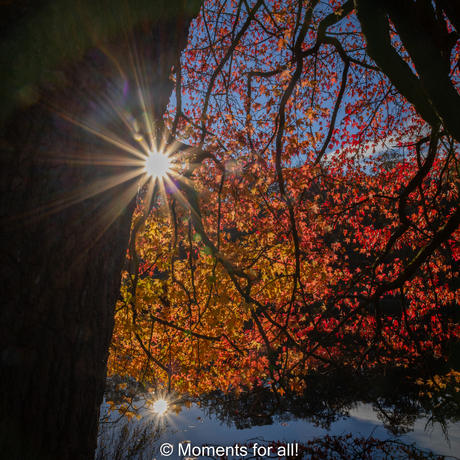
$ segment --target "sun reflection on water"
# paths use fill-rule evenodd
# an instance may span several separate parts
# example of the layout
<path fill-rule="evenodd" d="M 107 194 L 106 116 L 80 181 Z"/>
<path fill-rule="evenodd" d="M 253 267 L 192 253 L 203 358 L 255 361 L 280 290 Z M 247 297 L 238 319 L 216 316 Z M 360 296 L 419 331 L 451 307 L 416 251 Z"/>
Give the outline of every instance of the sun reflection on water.
<path fill-rule="evenodd" d="M 156 400 L 152 407 L 154 412 L 159 413 L 157 414 L 162 415 L 166 413 L 168 409 L 168 405 L 167 401 L 163 399 L 158 399 L 160 400 Z"/>

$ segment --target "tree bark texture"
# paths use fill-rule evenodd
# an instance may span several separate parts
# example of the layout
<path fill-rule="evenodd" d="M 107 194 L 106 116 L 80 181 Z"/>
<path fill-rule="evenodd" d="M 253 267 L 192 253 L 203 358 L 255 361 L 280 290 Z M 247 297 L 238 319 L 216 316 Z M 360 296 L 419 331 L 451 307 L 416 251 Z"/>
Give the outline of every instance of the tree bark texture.
<path fill-rule="evenodd" d="M 1 21 L 0 52 L 2 75 L 2 108 L 0 120 L 0 146 L 2 158 L 0 179 L 0 457 L 10 460 L 59 459 L 92 459 L 96 445 L 99 409 L 104 393 L 108 353 L 114 322 L 114 310 L 118 295 L 139 178 L 116 184 L 118 177 L 131 169 L 111 161 L 114 157 L 133 158 L 130 154 L 86 129 L 82 125 L 116 135 L 136 147 L 129 130 L 112 106 L 122 107 L 135 118 L 142 115 L 143 108 L 137 93 L 140 83 L 152 107 L 151 117 L 158 120 L 164 112 L 173 88 L 169 75 L 186 42 L 189 23 L 200 7 L 185 0 L 117 1 L 21 1 L 0 7 L 8 21 Z M 134 68 L 144 77 L 140 82 Z"/>

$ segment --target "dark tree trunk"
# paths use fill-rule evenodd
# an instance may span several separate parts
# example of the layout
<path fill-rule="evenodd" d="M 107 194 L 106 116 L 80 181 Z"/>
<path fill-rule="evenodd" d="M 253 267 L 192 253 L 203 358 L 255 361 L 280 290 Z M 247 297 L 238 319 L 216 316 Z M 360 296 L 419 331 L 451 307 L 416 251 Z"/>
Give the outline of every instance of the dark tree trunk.
<path fill-rule="evenodd" d="M 110 163 L 113 157 L 136 158 L 63 116 L 68 115 L 92 128 L 98 125 L 136 147 L 129 130 L 111 107 L 114 103 L 137 118 L 142 112 L 132 63 L 141 64 L 144 90 L 154 118 L 161 118 L 172 90 L 171 69 L 185 44 L 190 21 L 197 8 L 182 0 L 154 1 L 77 1 L 72 2 L 73 10 L 65 7 L 67 17 L 58 9 L 71 2 L 22 1 L 9 4 L 7 24 L 1 21 L 0 65 L 4 70 L 0 136 L 1 159 L 0 181 L 0 457 L 7 459 L 90 459 L 94 457 L 99 409 L 104 393 L 108 352 L 114 321 L 114 310 L 118 294 L 139 178 L 133 178 L 101 191 L 108 183 L 132 169 Z M 118 8 L 126 22 L 106 25 L 108 6 L 112 12 Z M 40 29 L 56 23 L 53 39 L 39 41 L 48 33 Z M 53 21 L 33 20 L 42 15 L 54 15 Z M 80 27 L 88 36 L 82 39 L 74 34 Z M 12 44 L 17 43 L 17 60 L 12 54 Z M 89 15 L 92 22 L 89 27 L 82 18 Z M 20 64 L 30 59 L 29 68 Z"/>

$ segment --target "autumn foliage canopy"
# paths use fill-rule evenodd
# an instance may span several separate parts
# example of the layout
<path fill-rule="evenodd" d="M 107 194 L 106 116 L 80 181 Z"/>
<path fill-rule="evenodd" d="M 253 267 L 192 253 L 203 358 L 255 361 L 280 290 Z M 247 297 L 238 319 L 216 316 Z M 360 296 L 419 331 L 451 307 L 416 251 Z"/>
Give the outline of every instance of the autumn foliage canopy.
<path fill-rule="evenodd" d="M 460 114 L 460 9 L 453 1 L 353 0 L 225 0 L 206 2 L 193 26 L 187 49 L 170 74 L 177 85 L 157 141 L 171 158 L 172 170 L 163 181 L 152 181 L 140 191 L 117 313 L 109 366 L 111 374 L 128 375 L 153 385 L 165 383 L 176 391 L 198 393 L 217 389 L 238 392 L 263 384 L 279 394 L 305 392 L 308 374 L 346 368 L 361 372 L 390 366 L 421 368 L 435 385 L 442 382 L 434 369 L 448 358 L 450 348 L 460 337 L 458 320 L 460 251 L 459 238 Z"/>

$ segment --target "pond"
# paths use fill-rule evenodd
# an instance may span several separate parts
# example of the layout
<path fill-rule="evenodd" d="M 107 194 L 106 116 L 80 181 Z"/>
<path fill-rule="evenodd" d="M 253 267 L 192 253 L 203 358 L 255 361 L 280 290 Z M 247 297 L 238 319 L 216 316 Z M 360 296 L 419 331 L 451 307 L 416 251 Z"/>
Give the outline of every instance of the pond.
<path fill-rule="evenodd" d="M 194 405 L 189 409 L 184 409 L 177 415 L 173 413 L 165 415 L 172 430 L 163 436 L 162 442 L 173 444 L 175 454 L 179 449 L 179 443 L 188 440 L 192 446 L 212 445 L 217 446 L 231 446 L 235 444 L 242 445 L 253 439 L 273 441 L 283 440 L 287 442 L 305 442 L 310 439 L 328 434 L 333 435 L 339 435 L 350 433 L 367 438 L 371 435 L 380 439 L 387 439 L 393 436 L 385 429 L 370 405 L 362 404 L 350 412 L 350 417 L 332 423 L 329 430 L 316 426 L 312 423 L 304 420 L 291 420 L 287 422 L 276 422 L 271 425 L 257 426 L 242 429 L 238 429 L 232 424 L 228 425 L 221 421 L 214 415 L 210 415 L 201 407 Z M 454 455 L 460 453 L 460 424 L 452 425 L 449 434 L 449 443 L 439 424 L 431 429 L 425 430 L 427 419 L 421 419 L 416 422 L 413 431 L 397 438 L 408 444 L 416 443 L 419 448 L 430 450 L 437 454 Z M 181 458 L 173 454 L 170 458 Z"/>
<path fill-rule="evenodd" d="M 102 460 L 123 459 L 174 459 L 225 458 L 222 454 L 229 454 L 227 458 L 244 459 L 281 458 L 285 459 L 318 458 L 332 459 L 345 458 L 355 459 L 400 458 L 432 458 L 414 456 L 419 450 L 457 458 L 460 452 L 460 424 L 457 407 L 452 405 L 452 395 L 424 398 L 419 394 L 393 386 L 386 382 L 379 389 L 375 384 L 372 391 L 352 396 L 349 391 L 340 391 L 337 382 L 329 387 L 336 397 L 312 391 L 310 395 L 279 397 L 263 387 L 245 395 L 225 394 L 218 392 L 196 398 L 173 399 L 163 396 L 169 403 L 169 409 L 163 414 L 153 411 L 152 404 L 147 404 L 138 411 L 142 417 L 138 422 L 131 423 L 132 427 L 143 427 L 148 421 L 147 430 L 151 443 L 137 456 L 133 447 L 130 455 L 116 456 L 106 448 L 106 453 L 97 457 Z M 387 457 L 380 449 L 372 450 L 380 440 L 399 449 L 402 445 L 411 446 L 410 452 L 397 450 Z M 140 430 L 130 437 L 125 426 L 126 443 L 119 449 L 127 451 L 143 439 Z M 300 448 L 309 443 L 321 452 L 324 457 L 302 455 Z M 341 457 L 338 453 L 345 443 L 348 457 Z M 136 407 L 142 406 L 145 401 L 139 396 Z M 325 452 L 332 444 L 338 452 Z M 273 445 L 268 452 L 269 444 L 278 441 L 284 444 Z M 123 431 L 116 427 L 114 439 Z M 436 405 L 444 409 L 438 413 Z M 366 456 L 366 450 L 374 452 Z"/>

